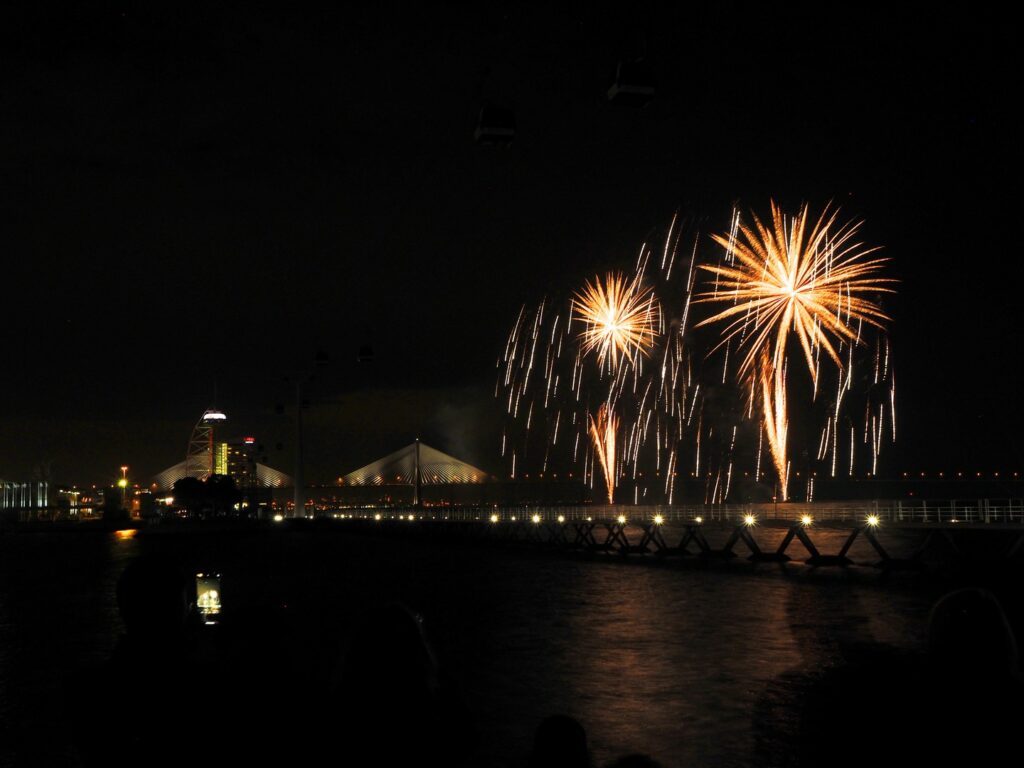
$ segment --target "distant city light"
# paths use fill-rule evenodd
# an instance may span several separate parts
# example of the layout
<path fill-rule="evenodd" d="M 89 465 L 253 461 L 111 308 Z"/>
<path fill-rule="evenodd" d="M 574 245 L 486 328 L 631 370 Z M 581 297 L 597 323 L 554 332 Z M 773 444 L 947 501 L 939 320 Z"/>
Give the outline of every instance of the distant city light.
<path fill-rule="evenodd" d="M 218 410 L 209 410 L 204 413 L 202 420 L 205 421 L 213 421 L 226 420 L 226 415 L 222 412 Z"/>
<path fill-rule="evenodd" d="M 276 522 L 282 522 L 284 519 L 283 515 L 279 514 L 275 514 L 272 519 Z"/>
<path fill-rule="evenodd" d="M 617 522 L 621 525 L 625 524 L 627 520 L 627 518 L 623 515 L 619 515 L 617 518 Z"/>
<path fill-rule="evenodd" d="M 134 538 L 137 533 L 137 529 L 122 529 L 115 532 L 115 536 L 119 539 L 130 539 Z"/>
<path fill-rule="evenodd" d="M 880 523 L 879 517 L 873 514 L 866 517 L 866 521 L 867 525 L 871 527 L 878 527 Z"/>
<path fill-rule="evenodd" d="M 662 525 L 664 521 L 664 520 L 663 516 L 659 514 L 660 515 L 655 515 L 654 520 L 654 524 L 658 525 Z"/>
<path fill-rule="evenodd" d="M 694 519 L 697 524 L 702 524 L 703 522 L 703 518 L 700 516 L 698 516 Z"/>
<path fill-rule="evenodd" d="M 755 516 L 751 514 L 744 515 L 743 521 L 746 526 L 751 527 L 756 525 L 757 521 Z"/>
<path fill-rule="evenodd" d="M 498 523 L 500 517 L 496 514 L 492 514 L 490 517 L 490 522 L 493 523 Z"/>
<path fill-rule="evenodd" d="M 538 524 L 541 522 L 541 518 L 539 514 L 534 514 L 531 519 L 534 524 Z"/>
<path fill-rule="evenodd" d="M 805 526 L 811 526 L 813 523 L 813 517 L 810 515 L 803 515 L 801 518 L 801 524 Z"/>
<path fill-rule="evenodd" d="M 564 523 L 565 522 L 565 518 L 563 515 L 559 515 L 556 520 L 560 523 Z"/>

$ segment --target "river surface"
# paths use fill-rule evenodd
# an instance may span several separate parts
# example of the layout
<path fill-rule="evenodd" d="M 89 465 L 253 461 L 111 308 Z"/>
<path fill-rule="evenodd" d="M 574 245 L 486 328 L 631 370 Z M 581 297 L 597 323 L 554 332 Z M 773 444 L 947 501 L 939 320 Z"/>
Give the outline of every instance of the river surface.
<path fill-rule="evenodd" d="M 648 754 L 667 766 L 737 766 L 786 764 L 799 708 L 800 682 L 842 661 L 847 648 L 861 644 L 882 644 L 909 651 L 921 649 L 934 589 L 907 577 L 884 579 L 862 568 L 846 572 L 764 564 L 699 567 L 540 555 L 489 547 L 399 540 L 277 528 L 233 531 L 146 531 L 126 540 L 109 533 L 56 533 L 0 532 L 0 765 L 79 765 L 67 727 L 62 685 L 71 671 L 100 664 L 109 655 L 121 630 L 114 585 L 129 560 L 148 551 L 171 554 L 190 572 L 218 570 L 223 576 L 224 619 L 268 610 L 287 611 L 292 618 L 286 631 L 251 634 L 246 643 L 265 650 L 266 665 L 286 664 L 312 686 L 327 675 L 360 611 L 371 603 L 398 598 L 421 612 L 440 659 L 476 719 L 480 745 L 474 766 L 524 766 L 536 723 L 548 714 L 569 713 L 586 727 L 596 766 L 633 751 Z"/>

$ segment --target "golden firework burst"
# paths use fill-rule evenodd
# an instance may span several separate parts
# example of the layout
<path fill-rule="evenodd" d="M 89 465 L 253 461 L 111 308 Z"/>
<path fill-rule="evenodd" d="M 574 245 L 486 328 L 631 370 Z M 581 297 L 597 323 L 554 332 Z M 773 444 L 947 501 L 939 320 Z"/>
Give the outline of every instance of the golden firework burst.
<path fill-rule="evenodd" d="M 870 256 L 879 249 L 866 247 L 856 239 L 862 222 L 837 223 L 838 210 L 830 211 L 828 206 L 812 224 L 807 204 L 794 216 L 789 216 L 772 200 L 770 225 L 752 214 L 753 226 L 738 225 L 736 233 L 711 236 L 725 251 L 725 258 L 720 265 L 700 265 L 715 276 L 714 288 L 697 295 L 698 302 L 730 303 L 728 307 L 698 324 L 726 323 L 720 347 L 736 339 L 743 353 L 737 374 L 750 380 L 752 397 L 760 389 L 764 425 L 785 500 L 789 466 L 786 455 L 788 424 L 786 394 L 787 349 L 791 332 L 798 338 L 812 381 L 817 382 L 820 351 L 824 351 L 840 370 L 844 367 L 837 346 L 858 344 L 862 323 L 881 328 L 890 319 L 870 296 L 894 291 L 888 286 L 897 281 L 877 275 L 888 259 Z"/>
<path fill-rule="evenodd" d="M 655 300 L 653 290 L 642 283 L 639 275 L 629 281 L 620 273 L 607 273 L 603 281 L 598 277 L 593 282 L 587 281 L 583 290 L 573 296 L 572 305 L 574 319 L 583 324 L 585 329 L 579 334 L 584 355 L 596 350 L 598 365 L 602 368 L 609 359 L 612 369 L 617 368 L 621 358 L 631 362 L 637 353 L 645 354 L 654 346 L 658 319 L 659 307 Z"/>

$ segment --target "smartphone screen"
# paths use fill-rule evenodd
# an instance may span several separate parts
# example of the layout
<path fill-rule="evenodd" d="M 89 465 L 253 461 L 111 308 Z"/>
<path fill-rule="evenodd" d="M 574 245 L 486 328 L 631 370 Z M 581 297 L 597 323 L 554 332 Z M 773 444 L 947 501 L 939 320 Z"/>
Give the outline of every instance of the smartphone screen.
<path fill-rule="evenodd" d="M 221 610 L 221 595 L 220 574 L 212 573 L 197 573 L 196 578 L 196 605 L 200 615 L 205 624 L 212 625 L 217 624 Z"/>

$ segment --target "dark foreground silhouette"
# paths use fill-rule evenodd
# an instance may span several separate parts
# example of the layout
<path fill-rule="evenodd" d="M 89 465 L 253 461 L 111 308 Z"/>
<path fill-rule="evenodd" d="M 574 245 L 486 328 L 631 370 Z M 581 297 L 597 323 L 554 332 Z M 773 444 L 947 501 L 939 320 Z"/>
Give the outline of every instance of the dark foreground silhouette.
<path fill-rule="evenodd" d="M 69 716 L 74 726 L 81 756 L 87 766 L 114 766 L 159 763 L 201 764 L 216 742 L 216 735 L 203 727 L 204 717 L 208 719 L 199 691 L 209 662 L 200 649 L 195 628 L 189 625 L 188 581 L 172 562 L 156 556 L 136 560 L 124 570 L 117 587 L 118 606 L 125 630 L 108 662 L 99 669 L 82 674 L 69 686 Z"/>
<path fill-rule="evenodd" d="M 1018 754 L 1021 717 L 1024 712 L 1024 691 L 1018 677 L 1018 653 L 1015 638 L 1000 604 L 992 594 L 982 589 L 963 589 L 946 595 L 933 606 L 929 621 L 927 653 L 922 656 L 869 648 L 850 655 L 846 663 L 829 672 L 806 696 L 801 714 L 799 766 L 865 766 L 883 759 L 889 765 L 929 765 L 933 766 L 986 764 Z"/>
<path fill-rule="evenodd" d="M 149 555 L 128 565 L 117 585 L 117 603 L 125 629 L 108 662 L 69 681 L 66 707 L 85 766 L 280 764 L 318 764 L 326 752 L 336 765 L 472 765 L 478 747 L 473 717 L 448 679 L 430 642 L 423 617 L 400 602 L 372 606 L 355 625 L 334 673 L 323 669 L 301 676 L 303 649 L 291 641 L 286 615 L 271 611 L 233 617 L 229 627 L 202 627 L 192 605 L 191 583 L 172 561 Z M 1024 714 L 1018 645 L 998 599 L 983 589 L 961 589 L 937 601 L 929 617 L 927 652 L 914 654 L 875 646 L 844 649 L 842 661 L 807 683 L 790 686 L 797 695 L 787 709 L 796 719 L 787 750 L 771 749 L 756 758 L 761 763 L 838 768 L 875 764 L 936 766 L 982 764 L 1018 754 L 1017 730 Z M 592 768 L 585 727 L 569 716 L 556 715 L 542 720 L 535 732 L 527 768 Z M 643 754 L 630 754 L 610 763 L 616 768 L 658 768 L 660 763 Z M 755 733 L 776 730 L 763 713 L 754 720 Z"/>

